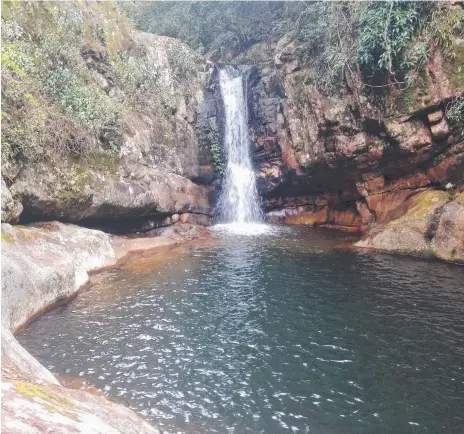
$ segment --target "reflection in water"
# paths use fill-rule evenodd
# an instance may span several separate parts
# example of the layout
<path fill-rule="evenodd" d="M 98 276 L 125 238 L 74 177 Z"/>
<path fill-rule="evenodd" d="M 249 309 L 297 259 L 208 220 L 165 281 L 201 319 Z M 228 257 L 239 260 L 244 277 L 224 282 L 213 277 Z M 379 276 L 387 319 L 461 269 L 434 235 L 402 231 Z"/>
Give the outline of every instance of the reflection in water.
<path fill-rule="evenodd" d="M 170 251 L 155 259 L 151 256 L 130 262 L 117 271 L 103 273 L 95 280 L 92 290 L 37 321 L 20 338 L 21 343 L 55 373 L 82 378 L 135 409 L 170 433 L 355 433 L 464 432 L 463 414 L 464 294 L 462 283 L 464 268 L 433 261 L 332 251 L 334 242 L 348 242 L 331 232 L 304 228 L 296 228 L 281 234 L 272 230 L 267 236 L 253 237 L 220 232 L 212 248 L 195 248 L 183 256 Z"/>

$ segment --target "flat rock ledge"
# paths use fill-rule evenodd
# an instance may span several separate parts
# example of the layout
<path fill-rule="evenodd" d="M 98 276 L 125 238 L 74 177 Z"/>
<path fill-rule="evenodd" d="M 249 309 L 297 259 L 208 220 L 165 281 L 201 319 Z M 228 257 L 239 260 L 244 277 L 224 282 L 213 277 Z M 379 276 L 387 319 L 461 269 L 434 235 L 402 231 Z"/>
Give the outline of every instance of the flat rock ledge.
<path fill-rule="evenodd" d="M 18 343 L 13 334 L 48 309 L 75 296 L 88 279 L 89 272 L 114 265 L 128 253 L 177 244 L 186 240 L 197 238 L 208 233 L 205 229 L 188 224 L 178 224 L 168 230 L 160 230 L 156 237 L 128 238 L 115 236 L 99 231 L 57 222 L 48 222 L 27 226 L 13 226 L 2 223 L 2 250 L 1 254 L 2 272 L 2 357 L 1 361 L 2 375 L 1 393 L 2 401 L 2 414 L 1 429 L 2 433 L 130 433 L 139 434 L 160 432 L 156 427 L 150 425 L 128 408 L 82 390 L 70 389 L 61 385 L 56 378 Z"/>
<path fill-rule="evenodd" d="M 398 211 L 396 216 L 387 223 L 372 225 L 363 239 L 354 244 L 354 248 L 366 250 L 427 257 L 433 257 L 459 264 L 464 264 L 464 192 L 452 194 L 444 191 L 432 190 L 425 190 L 411 196 Z"/>

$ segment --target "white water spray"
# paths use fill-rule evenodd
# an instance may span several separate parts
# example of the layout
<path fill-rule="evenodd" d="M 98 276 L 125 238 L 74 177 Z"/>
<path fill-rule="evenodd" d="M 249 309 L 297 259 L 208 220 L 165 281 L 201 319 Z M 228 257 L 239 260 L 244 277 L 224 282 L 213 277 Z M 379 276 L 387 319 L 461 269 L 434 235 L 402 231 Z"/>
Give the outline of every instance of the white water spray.
<path fill-rule="evenodd" d="M 220 71 L 219 76 L 222 95 L 225 108 L 225 126 L 224 145 L 227 161 L 226 169 L 221 196 L 219 202 L 220 222 L 225 223 L 232 223 L 236 226 L 246 224 L 262 222 L 263 218 L 261 210 L 259 197 L 256 186 L 256 181 L 249 150 L 249 138 L 247 120 L 246 87 L 243 82 L 243 76 L 233 68 L 227 67 Z M 246 232 L 251 230 L 248 224 Z"/>

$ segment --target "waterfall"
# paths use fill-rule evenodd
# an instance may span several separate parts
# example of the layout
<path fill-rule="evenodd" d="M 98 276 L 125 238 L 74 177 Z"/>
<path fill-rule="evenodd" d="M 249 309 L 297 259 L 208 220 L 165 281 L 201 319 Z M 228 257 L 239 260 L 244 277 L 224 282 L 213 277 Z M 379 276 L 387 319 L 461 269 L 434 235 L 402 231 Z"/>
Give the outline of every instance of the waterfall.
<path fill-rule="evenodd" d="M 246 98 L 246 83 L 243 83 L 243 76 L 237 71 L 229 66 L 219 71 L 220 85 L 224 105 L 225 116 L 224 148 L 227 160 L 222 192 L 218 204 L 221 223 L 254 223 L 261 222 L 263 218 L 260 206 L 260 201 L 256 186 L 256 181 L 251 159 L 249 146 L 250 142 L 247 122 L 248 118 Z"/>

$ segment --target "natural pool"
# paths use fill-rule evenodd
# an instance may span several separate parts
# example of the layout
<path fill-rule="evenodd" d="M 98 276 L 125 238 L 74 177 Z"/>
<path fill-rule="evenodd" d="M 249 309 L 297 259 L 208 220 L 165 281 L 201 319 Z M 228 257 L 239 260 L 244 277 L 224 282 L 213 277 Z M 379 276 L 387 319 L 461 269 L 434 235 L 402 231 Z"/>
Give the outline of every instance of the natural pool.
<path fill-rule="evenodd" d="M 348 241 L 348 236 L 329 231 L 295 227 L 278 229 L 257 236 L 217 233 L 215 244 L 142 257 L 127 263 L 118 270 L 107 271 L 94 277 L 92 290 L 37 320 L 19 338 L 20 343 L 54 373 L 85 379 L 153 421 L 168 433 L 357 433 L 464 432 L 464 267 L 414 258 L 364 254 L 331 249 L 335 244 Z"/>

